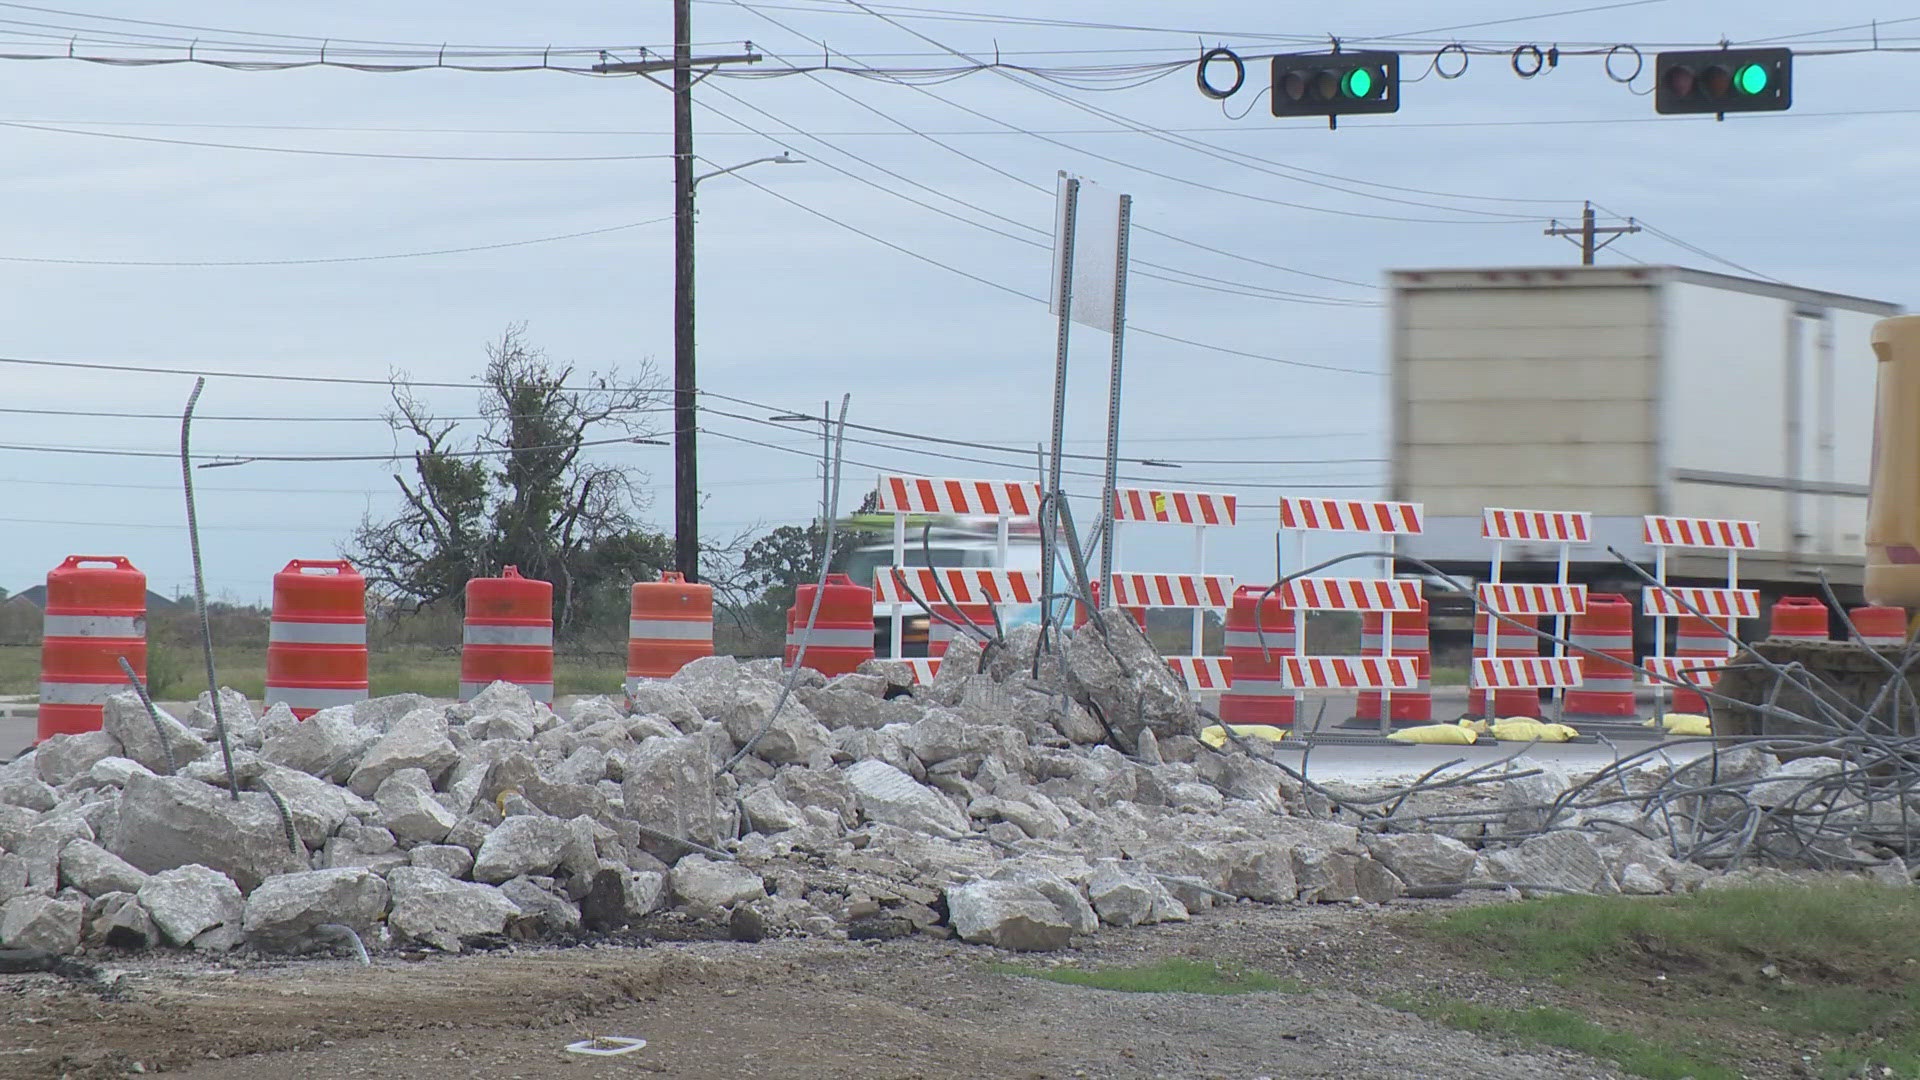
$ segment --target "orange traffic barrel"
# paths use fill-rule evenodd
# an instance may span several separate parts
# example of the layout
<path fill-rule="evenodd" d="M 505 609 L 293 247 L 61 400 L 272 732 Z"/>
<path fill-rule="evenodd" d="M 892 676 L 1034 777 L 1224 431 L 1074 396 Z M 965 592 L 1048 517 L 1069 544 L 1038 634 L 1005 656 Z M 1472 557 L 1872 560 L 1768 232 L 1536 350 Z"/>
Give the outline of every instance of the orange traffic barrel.
<path fill-rule="evenodd" d="M 1412 691 L 1396 691 L 1391 694 L 1390 721 L 1394 723 L 1427 723 L 1432 721 L 1431 658 L 1428 603 L 1422 599 L 1419 612 L 1394 612 L 1391 649 L 1384 638 L 1385 613 L 1365 612 L 1362 618 L 1361 654 L 1371 656 L 1413 656 L 1416 660 L 1418 688 Z M 1382 694 L 1377 691 L 1362 691 L 1357 697 L 1355 719 L 1376 721 L 1380 718 Z"/>
<path fill-rule="evenodd" d="M 1520 626 L 1497 620 L 1497 635 L 1493 641 L 1496 652 L 1489 652 L 1487 632 L 1488 614 L 1482 611 L 1475 614 L 1473 645 L 1473 654 L 1476 658 L 1494 655 L 1505 657 L 1535 657 L 1540 655 L 1541 639 L 1522 627 L 1538 627 L 1538 617 L 1522 615 L 1506 616 Z M 1470 688 L 1467 715 L 1479 717 L 1491 715 L 1497 718 L 1512 717 L 1538 717 L 1540 710 L 1540 698 L 1537 689 L 1497 689 L 1492 692 L 1492 713 L 1488 711 L 1487 690 Z"/>
<path fill-rule="evenodd" d="M 713 655 L 713 593 L 710 585 L 687 582 L 682 573 L 664 572 L 658 582 L 638 582 L 631 587 L 631 594 L 626 687 L 630 695 L 643 678 L 669 678 L 692 660 Z"/>
<path fill-rule="evenodd" d="M 1296 612 L 1282 607 L 1277 591 L 1261 599 L 1265 586 L 1243 585 L 1236 589 L 1228 609 L 1224 637 L 1224 651 L 1232 666 L 1231 687 L 1220 696 L 1218 711 L 1223 723 L 1292 726 L 1297 713 L 1293 692 L 1282 686 L 1282 658 L 1296 653 Z"/>
<path fill-rule="evenodd" d="M 366 700 L 369 692 L 364 578 L 344 560 L 293 560 L 274 576 L 272 614 L 268 646 L 265 704 L 285 703 L 300 720 L 321 710 Z"/>
<path fill-rule="evenodd" d="M 1620 594 L 1588 593 L 1586 614 L 1573 616 L 1568 638 L 1572 644 L 1590 652 L 1572 651 L 1581 663 L 1582 687 L 1566 689 L 1562 704 L 1566 715 L 1598 717 L 1631 717 L 1637 713 L 1633 613 L 1632 605 Z"/>
<path fill-rule="evenodd" d="M 506 566 L 498 578 L 471 578 L 465 588 L 465 615 L 460 677 L 460 700 L 469 701 L 496 680 L 522 685 L 536 701 L 551 703 L 553 692 L 552 584 L 522 577 L 515 566 Z"/>
<path fill-rule="evenodd" d="M 787 666 L 799 659 L 808 668 L 829 676 L 852 673 L 862 663 L 874 657 L 875 632 L 872 589 L 855 584 L 846 574 L 828 574 L 824 589 L 814 584 L 803 584 L 796 591 L 795 603 L 790 613 L 792 649 Z M 820 592 L 818 612 L 813 611 L 816 590 Z M 804 659 L 798 656 L 801 645 L 805 648 Z"/>
<path fill-rule="evenodd" d="M 1676 632 L 1674 656 L 1682 658 L 1692 657 L 1724 660 L 1732 654 L 1734 646 L 1721 631 L 1730 628 L 1725 622 L 1680 615 Z M 1692 690 L 1673 690 L 1672 712 L 1706 714 L 1709 705 L 1703 695 Z M 1681 681 L 1690 682 L 1698 676 L 1689 674 L 1682 676 Z"/>
<path fill-rule="evenodd" d="M 78 734 L 103 728 L 105 703 L 109 696 L 130 689 L 118 662 L 123 656 L 144 682 L 146 674 L 146 576 L 122 556 L 70 556 L 47 575 L 39 697 L 37 741 L 58 734 Z"/>
<path fill-rule="evenodd" d="M 1824 641 L 1829 639 L 1829 615 L 1825 603 L 1816 597 L 1789 596 L 1781 599 L 1772 606 L 1769 615 L 1769 637 Z"/>
<path fill-rule="evenodd" d="M 968 637 L 977 642 L 984 636 L 989 637 L 994 633 L 995 623 L 992 604 L 961 604 L 956 607 L 934 602 L 930 610 L 963 626 L 978 628 L 983 633 L 977 634 L 959 629 L 937 618 L 931 619 L 928 631 L 928 656 L 944 656 L 953 641 L 962 637 Z"/>
<path fill-rule="evenodd" d="M 1871 605 L 1850 609 L 1849 616 L 1863 643 L 1873 646 L 1886 647 L 1902 647 L 1907 641 L 1907 614 L 1903 608 L 1878 605 Z"/>
<path fill-rule="evenodd" d="M 1146 628 L 1147 609 L 1142 607 L 1127 607 L 1126 611 L 1134 620 L 1144 634 Z M 1082 627 L 1089 621 L 1089 612 L 1085 603 L 1075 603 L 1076 614 L 1075 629 Z M 1101 583 L 1096 581 L 1090 584 L 1091 599 L 1096 606 L 1101 602 Z"/>

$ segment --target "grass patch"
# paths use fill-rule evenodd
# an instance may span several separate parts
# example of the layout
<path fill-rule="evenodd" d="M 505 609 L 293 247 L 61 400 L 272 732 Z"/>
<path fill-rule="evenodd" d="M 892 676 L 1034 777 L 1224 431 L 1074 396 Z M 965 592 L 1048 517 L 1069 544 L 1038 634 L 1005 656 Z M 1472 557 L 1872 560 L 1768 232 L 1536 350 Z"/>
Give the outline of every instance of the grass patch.
<path fill-rule="evenodd" d="M 1561 1008 L 1500 1009 L 1467 1002 L 1395 998 L 1386 1004 L 1456 1029 L 1510 1037 L 1566 1049 L 1613 1062 L 1631 1074 L 1656 1080 L 1740 1080 L 1740 1072 L 1710 1063 L 1686 1051 L 1654 1043 L 1632 1034 L 1611 1030 Z"/>
<path fill-rule="evenodd" d="M 1742 1033 L 1820 1055 L 1830 1075 L 1841 1076 L 1865 1066 L 1892 1069 L 1895 1076 L 1920 1077 L 1920 936 L 1911 931 L 1920 917 L 1920 891 L 1859 882 L 1831 882 L 1812 885 L 1739 888 L 1660 898 L 1570 896 L 1460 910 L 1427 922 L 1417 931 L 1450 951 L 1483 964 L 1502 976 L 1549 984 L 1555 996 L 1631 1031 L 1649 1046 L 1746 1045 Z M 1570 1046 L 1558 1039 L 1577 1037 L 1562 1017 L 1510 1013 L 1457 1003 L 1429 1004 L 1444 1020 Z M 1615 1054 L 1605 1054 L 1641 1076 L 1670 1075 L 1641 1069 Z"/>
<path fill-rule="evenodd" d="M 372 697 L 411 692 L 444 699 L 458 696 L 459 662 L 458 651 L 412 646 L 373 649 L 369 659 L 369 684 Z M 150 691 L 158 701 L 192 700 L 205 690 L 204 660 L 199 646 L 157 641 L 149 642 L 148 679 Z M 555 695 L 619 694 L 624 686 L 624 665 L 621 660 L 557 656 L 555 666 Z M 266 647 L 262 646 L 215 646 L 215 660 L 219 682 L 258 700 L 264 695 L 266 675 Z M 38 691 L 40 658 L 39 647 L 0 647 L 0 694 L 34 694 Z"/>
<path fill-rule="evenodd" d="M 1430 668 L 1430 683 L 1434 686 L 1463 687 L 1468 685 L 1469 669 L 1464 665 L 1437 665 Z"/>
<path fill-rule="evenodd" d="M 1231 995 L 1258 992 L 1302 993 L 1308 988 L 1294 980 L 1277 978 L 1259 971 L 1178 957 L 1173 957 L 1140 965 L 1086 969 L 1063 967 L 1044 968 L 1021 964 L 997 964 L 991 969 L 998 973 L 1037 978 L 1069 985 L 1131 993 L 1191 993 L 1217 995 Z"/>

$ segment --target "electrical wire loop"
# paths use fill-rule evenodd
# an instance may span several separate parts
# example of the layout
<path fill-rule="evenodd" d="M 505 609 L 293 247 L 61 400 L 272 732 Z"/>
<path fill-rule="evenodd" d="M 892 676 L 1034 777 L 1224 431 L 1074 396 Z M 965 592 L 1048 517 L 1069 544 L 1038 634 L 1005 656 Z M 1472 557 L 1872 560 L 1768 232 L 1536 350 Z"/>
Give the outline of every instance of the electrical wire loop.
<path fill-rule="evenodd" d="M 1546 65 L 1545 57 L 1541 49 L 1536 45 L 1529 44 L 1517 47 L 1512 51 L 1510 62 L 1512 69 L 1517 76 L 1523 79 L 1530 79 L 1540 74 Z"/>
<path fill-rule="evenodd" d="M 1638 48 L 1628 43 L 1612 46 L 1605 54 L 1604 66 L 1607 76 L 1616 83 L 1629 84 L 1639 77 L 1644 68 L 1644 57 Z M 1615 70 L 1615 58 L 1622 53 L 1632 56 L 1634 66 L 1630 74 L 1623 77 Z"/>
<path fill-rule="evenodd" d="M 1203 95 L 1214 100 L 1222 100 L 1233 96 L 1244 84 L 1246 75 L 1244 63 L 1236 53 L 1226 47 L 1217 47 L 1203 52 L 1196 66 L 1196 84 Z M 1232 84 L 1224 89 L 1215 86 L 1209 81 L 1207 72 L 1210 64 L 1217 60 L 1223 60 L 1231 64 L 1234 72 Z"/>
<path fill-rule="evenodd" d="M 1435 56 L 1433 72 L 1443 79 L 1450 80 L 1459 78 L 1465 74 L 1469 67 L 1470 57 L 1465 47 L 1457 42 L 1442 47 Z M 1457 56 L 1459 65 L 1457 69 L 1448 71 L 1445 62 L 1448 56 Z"/>

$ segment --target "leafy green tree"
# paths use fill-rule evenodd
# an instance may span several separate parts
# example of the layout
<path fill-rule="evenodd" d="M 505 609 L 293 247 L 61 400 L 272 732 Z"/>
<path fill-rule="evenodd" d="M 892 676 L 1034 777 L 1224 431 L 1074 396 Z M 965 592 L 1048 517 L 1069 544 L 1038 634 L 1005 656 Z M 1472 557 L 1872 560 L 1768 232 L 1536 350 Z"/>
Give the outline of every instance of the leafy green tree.
<path fill-rule="evenodd" d="M 549 360 L 514 324 L 489 348 L 480 388 L 478 432 L 436 415 L 404 380 L 395 380 L 388 422 L 398 437 L 414 443 L 412 476 L 393 474 L 405 502 L 398 515 L 382 521 L 366 515 L 345 552 L 376 589 L 416 607 L 440 601 L 461 604 L 468 579 L 497 575 L 505 565 L 553 584 L 555 627 L 563 632 L 581 628 L 593 615 L 624 604 L 624 588 L 635 580 L 651 580 L 670 560 L 670 545 L 657 533 L 643 527 L 639 516 L 648 503 L 642 470 L 594 454 L 599 446 L 646 441 L 663 396 L 650 368 L 633 377 L 586 372 Z"/>

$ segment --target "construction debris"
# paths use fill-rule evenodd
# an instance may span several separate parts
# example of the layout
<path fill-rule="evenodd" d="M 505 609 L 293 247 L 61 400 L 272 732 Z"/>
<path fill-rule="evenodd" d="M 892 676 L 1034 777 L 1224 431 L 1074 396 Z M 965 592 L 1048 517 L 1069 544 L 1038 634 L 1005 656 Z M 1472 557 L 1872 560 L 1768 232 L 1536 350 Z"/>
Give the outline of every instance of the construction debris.
<path fill-rule="evenodd" d="M 681 920 L 747 941 L 793 933 L 875 938 L 922 931 L 1017 950 L 1055 950 L 1101 927 L 1181 921 L 1217 903 L 1372 903 L 1470 890 L 1655 894 L 1698 888 L 1741 868 L 1848 870 L 1908 882 L 1920 812 L 1908 739 L 1833 712 L 1816 733 L 1727 748 L 1710 739 L 1668 742 L 1581 778 L 1533 762 L 1525 746 L 1500 760 L 1444 769 L 1384 791 L 1314 781 L 1307 754 L 1232 735 L 1216 750 L 1195 737 L 1208 721 L 1174 685 L 1130 619 L 1104 617 L 1037 654 L 1039 634 L 1023 629 L 988 647 L 956 646 L 935 683 L 906 690 L 898 665 L 880 661 L 832 681 L 806 672 L 783 704 L 779 665 L 717 657 L 636 689 L 630 703 L 601 697 L 565 703 L 557 713 L 504 683 L 459 706 L 405 694 L 293 720 L 282 708 L 256 717 L 236 695 L 222 696 L 241 797 L 229 792 L 209 701 L 185 724 L 124 694 L 109 705 L 105 731 L 52 739 L 0 769 L 0 946 L 60 953 L 99 948 L 307 951 L 357 935 L 371 948 L 459 950 L 476 941 L 605 933 L 653 920 Z M 1679 746 L 1705 754 L 1676 764 Z"/>

